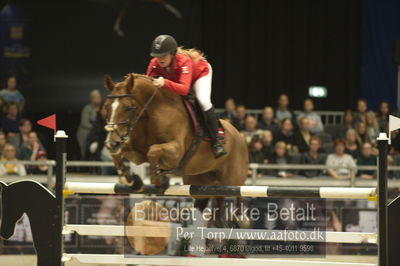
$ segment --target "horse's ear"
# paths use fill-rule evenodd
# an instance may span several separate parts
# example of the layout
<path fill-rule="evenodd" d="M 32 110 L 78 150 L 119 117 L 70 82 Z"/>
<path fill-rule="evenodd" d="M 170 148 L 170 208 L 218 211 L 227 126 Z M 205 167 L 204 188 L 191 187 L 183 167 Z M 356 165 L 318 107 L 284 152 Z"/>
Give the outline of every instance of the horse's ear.
<path fill-rule="evenodd" d="M 131 91 L 132 90 L 134 86 L 134 82 L 135 78 L 133 74 L 129 74 L 127 79 L 126 80 L 126 85 L 127 91 Z"/>
<path fill-rule="evenodd" d="M 104 77 L 104 84 L 105 88 L 109 90 L 110 91 L 112 91 L 114 87 L 114 83 L 111 78 L 108 74 L 105 74 Z"/>

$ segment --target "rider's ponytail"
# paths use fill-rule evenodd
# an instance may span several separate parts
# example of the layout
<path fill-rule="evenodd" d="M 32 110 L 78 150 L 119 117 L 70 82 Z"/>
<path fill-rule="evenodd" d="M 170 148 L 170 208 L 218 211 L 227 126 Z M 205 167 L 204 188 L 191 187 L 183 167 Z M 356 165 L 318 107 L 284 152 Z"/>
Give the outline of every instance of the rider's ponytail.
<path fill-rule="evenodd" d="M 183 54 L 188 56 L 194 61 L 198 59 L 206 57 L 205 56 L 203 52 L 197 49 L 193 48 L 189 49 L 185 49 L 181 46 L 182 47 L 178 47 L 177 52 L 179 54 Z"/>

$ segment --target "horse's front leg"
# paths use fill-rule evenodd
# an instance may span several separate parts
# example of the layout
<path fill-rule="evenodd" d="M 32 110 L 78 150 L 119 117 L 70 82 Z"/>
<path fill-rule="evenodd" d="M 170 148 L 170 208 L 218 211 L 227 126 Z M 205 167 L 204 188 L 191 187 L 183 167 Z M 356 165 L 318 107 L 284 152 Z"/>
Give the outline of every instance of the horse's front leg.
<path fill-rule="evenodd" d="M 124 165 L 122 155 L 120 154 L 114 154 L 116 155 L 112 155 L 112 158 L 118 174 L 120 183 L 125 184 L 129 186 L 135 191 L 141 191 L 144 189 L 142 180 L 141 179 L 138 175 L 134 174 L 131 175 L 129 172 L 129 168 L 128 167 Z"/>
<path fill-rule="evenodd" d="M 168 188 L 169 184 L 169 180 L 166 176 L 161 174 L 160 170 L 169 170 L 177 168 L 183 155 L 182 147 L 175 141 L 170 142 L 161 144 L 155 144 L 150 147 L 147 155 L 149 164 L 150 162 L 151 176 L 151 183 L 160 189 L 164 189 Z"/>

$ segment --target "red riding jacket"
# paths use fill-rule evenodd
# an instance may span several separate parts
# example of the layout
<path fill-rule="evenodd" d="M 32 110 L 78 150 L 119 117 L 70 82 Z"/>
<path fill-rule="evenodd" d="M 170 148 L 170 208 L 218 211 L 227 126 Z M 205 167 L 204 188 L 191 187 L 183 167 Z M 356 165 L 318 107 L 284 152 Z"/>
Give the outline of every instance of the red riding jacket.
<path fill-rule="evenodd" d="M 170 72 L 167 72 L 166 69 L 161 67 L 158 63 L 156 58 L 153 58 L 150 62 L 148 66 L 146 74 L 154 76 L 161 76 L 165 79 L 165 83 L 164 87 L 172 92 L 183 96 L 187 95 L 191 87 L 195 81 L 209 73 L 209 65 L 207 61 L 203 58 L 193 61 L 189 56 L 182 54 L 176 54 L 171 65 Z"/>

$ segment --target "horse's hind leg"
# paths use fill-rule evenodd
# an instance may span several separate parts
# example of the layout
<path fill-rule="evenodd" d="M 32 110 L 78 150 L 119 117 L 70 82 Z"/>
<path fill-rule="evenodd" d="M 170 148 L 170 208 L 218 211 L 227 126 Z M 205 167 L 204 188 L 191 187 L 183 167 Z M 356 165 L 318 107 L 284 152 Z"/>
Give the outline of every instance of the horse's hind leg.
<path fill-rule="evenodd" d="M 160 170 L 169 170 L 177 168 L 179 164 L 180 160 L 182 156 L 182 153 L 179 148 L 180 147 L 176 141 L 166 143 L 158 144 L 151 145 L 147 154 L 148 160 L 150 164 L 151 174 L 151 183 L 162 189 L 166 189 L 169 185 L 169 181 L 168 178 L 160 173 Z"/>

